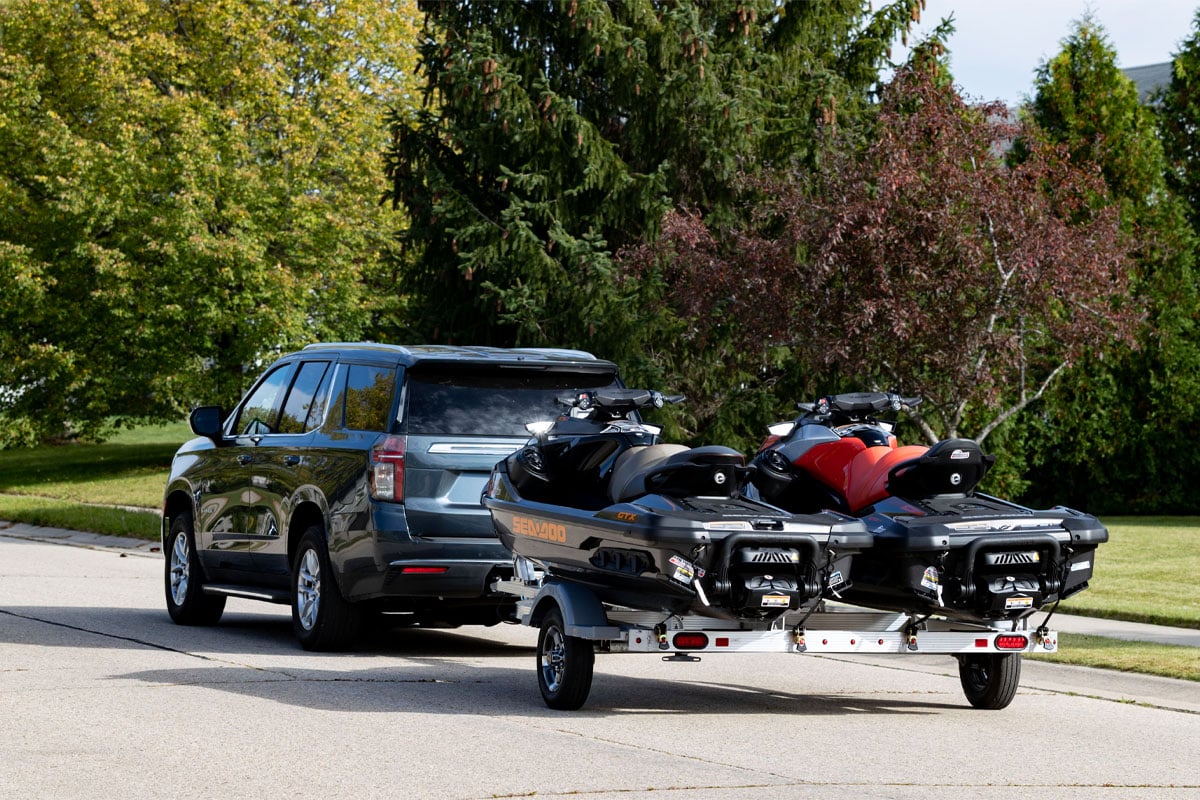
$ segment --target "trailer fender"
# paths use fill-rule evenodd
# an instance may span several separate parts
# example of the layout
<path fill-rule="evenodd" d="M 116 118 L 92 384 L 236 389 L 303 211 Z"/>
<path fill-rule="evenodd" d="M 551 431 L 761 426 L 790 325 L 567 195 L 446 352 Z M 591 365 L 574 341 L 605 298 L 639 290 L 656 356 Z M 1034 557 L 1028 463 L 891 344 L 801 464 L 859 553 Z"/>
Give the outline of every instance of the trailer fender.
<path fill-rule="evenodd" d="M 537 627 L 548 610 L 555 606 L 561 610 L 566 635 L 591 640 L 611 640 L 620 638 L 621 630 L 609 623 L 603 605 L 593 592 L 581 585 L 559 582 L 546 582 L 534 599 L 527 624 Z"/>

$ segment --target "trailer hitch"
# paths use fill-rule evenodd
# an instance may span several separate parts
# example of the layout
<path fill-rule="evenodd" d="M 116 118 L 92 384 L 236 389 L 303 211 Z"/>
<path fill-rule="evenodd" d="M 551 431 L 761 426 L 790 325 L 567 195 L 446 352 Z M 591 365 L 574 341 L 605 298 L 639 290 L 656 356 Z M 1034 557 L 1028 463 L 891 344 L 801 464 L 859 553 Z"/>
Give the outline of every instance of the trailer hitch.
<path fill-rule="evenodd" d="M 701 657 L 689 655 L 682 653 L 677 653 L 667 656 L 662 656 L 662 662 L 685 662 L 689 663 L 696 662 L 701 662 Z"/>

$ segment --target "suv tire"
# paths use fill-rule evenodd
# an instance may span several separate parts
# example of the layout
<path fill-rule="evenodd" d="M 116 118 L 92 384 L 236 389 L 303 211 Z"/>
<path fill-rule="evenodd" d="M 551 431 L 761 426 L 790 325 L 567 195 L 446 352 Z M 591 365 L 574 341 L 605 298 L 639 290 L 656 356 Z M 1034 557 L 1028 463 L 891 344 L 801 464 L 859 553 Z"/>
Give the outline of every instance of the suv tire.
<path fill-rule="evenodd" d="M 166 555 L 164 573 L 164 586 L 168 613 L 174 622 L 181 625 L 207 626 L 216 624 L 222 616 L 226 603 L 226 596 L 204 594 L 201 569 L 195 549 L 191 513 L 185 511 L 172 518 L 166 545 Z"/>
<path fill-rule="evenodd" d="M 347 649 L 361 627 L 361 616 L 355 607 L 343 598 L 337 586 L 327 550 L 323 529 L 317 524 L 306 529 L 300 540 L 293 562 L 292 579 L 292 617 L 294 633 L 304 649 L 312 651 L 335 651 Z"/>

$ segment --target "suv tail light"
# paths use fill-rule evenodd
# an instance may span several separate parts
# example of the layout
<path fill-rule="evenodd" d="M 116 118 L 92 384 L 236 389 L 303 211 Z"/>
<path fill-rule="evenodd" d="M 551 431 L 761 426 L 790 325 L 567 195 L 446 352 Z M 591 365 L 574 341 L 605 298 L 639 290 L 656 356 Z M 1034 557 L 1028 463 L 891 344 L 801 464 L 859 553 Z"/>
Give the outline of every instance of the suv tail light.
<path fill-rule="evenodd" d="M 387 435 L 380 438 L 373 447 L 371 453 L 371 494 L 374 499 L 385 501 L 402 501 L 404 497 L 404 459 L 406 447 L 406 436 Z"/>

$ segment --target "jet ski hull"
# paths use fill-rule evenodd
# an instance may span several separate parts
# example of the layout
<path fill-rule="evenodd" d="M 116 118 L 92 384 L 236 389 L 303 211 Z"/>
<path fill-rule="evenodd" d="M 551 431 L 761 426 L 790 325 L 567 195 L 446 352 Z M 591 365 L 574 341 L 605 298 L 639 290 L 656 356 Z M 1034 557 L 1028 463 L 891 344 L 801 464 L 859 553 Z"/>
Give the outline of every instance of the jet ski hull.
<path fill-rule="evenodd" d="M 586 585 L 604 602 L 638 609 L 760 619 L 804 606 L 832 589 L 846 587 L 854 554 L 872 542 L 861 521 L 834 512 L 796 516 L 764 503 L 740 497 L 674 497 L 653 494 L 593 511 L 523 499 L 510 479 L 505 462 L 500 462 L 482 502 L 490 509 L 499 540 L 515 555 L 537 563 L 556 578 Z"/>
<path fill-rule="evenodd" d="M 899 498 L 885 498 L 862 517 L 874 539 L 873 547 L 854 559 L 851 586 L 844 595 L 848 602 L 869 607 L 920 614 L 935 614 L 965 621 L 987 623 L 1021 618 L 1086 588 L 1092 575 L 1096 548 L 1108 540 L 1108 531 L 1095 517 L 1061 507 L 1045 511 L 1036 511 L 984 495 L 911 501 Z"/>

